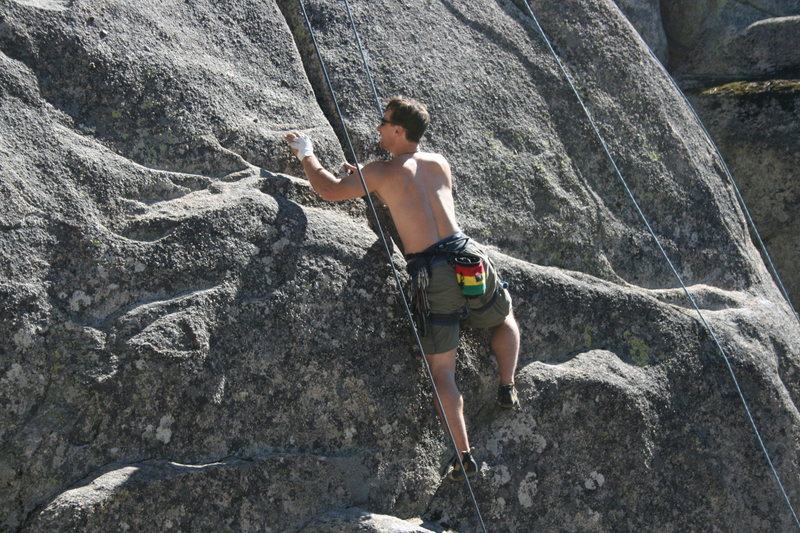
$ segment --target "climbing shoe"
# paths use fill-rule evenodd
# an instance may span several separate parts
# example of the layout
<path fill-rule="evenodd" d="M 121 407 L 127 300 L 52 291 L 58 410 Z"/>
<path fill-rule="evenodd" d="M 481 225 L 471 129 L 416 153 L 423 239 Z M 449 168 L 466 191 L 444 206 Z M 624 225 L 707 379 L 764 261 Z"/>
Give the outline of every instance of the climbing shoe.
<path fill-rule="evenodd" d="M 519 407 L 518 393 L 513 383 L 508 385 L 500 385 L 498 391 L 497 400 L 497 404 L 504 409 L 513 409 Z"/>
<path fill-rule="evenodd" d="M 456 456 L 451 463 L 451 468 L 447 476 L 452 480 L 459 481 L 464 479 L 464 470 L 466 473 L 467 477 L 473 477 L 477 472 L 478 465 L 473 458 L 470 451 L 463 452 L 462 461 L 464 468 L 463 472 Z"/>

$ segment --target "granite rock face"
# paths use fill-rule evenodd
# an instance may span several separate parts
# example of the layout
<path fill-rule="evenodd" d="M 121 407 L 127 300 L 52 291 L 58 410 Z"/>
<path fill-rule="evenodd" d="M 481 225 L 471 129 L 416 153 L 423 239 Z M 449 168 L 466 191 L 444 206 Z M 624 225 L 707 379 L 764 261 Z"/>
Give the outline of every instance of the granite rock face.
<path fill-rule="evenodd" d="M 797 228 L 793 221 L 798 200 L 797 191 L 800 181 L 797 160 L 800 149 L 797 132 L 796 110 L 800 73 L 800 52 L 795 44 L 800 33 L 800 3 L 796 0 L 763 0 L 748 2 L 710 0 L 694 2 L 671 1 L 647 8 L 639 3 L 617 2 L 645 40 L 657 51 L 661 42 L 652 32 L 653 19 L 662 22 L 668 43 L 669 59 L 657 54 L 686 92 L 697 112 L 718 146 L 740 188 L 754 220 L 791 300 L 796 303 L 800 297 L 800 278 L 795 267 L 800 256 L 796 242 Z"/>
<path fill-rule="evenodd" d="M 615 0 L 617 5 L 661 62 L 665 65 L 669 63 L 669 44 L 662 19 L 661 10 L 662 0 Z"/>
<path fill-rule="evenodd" d="M 796 216 L 800 203 L 800 123 L 796 118 L 800 109 L 800 80 L 777 80 L 763 81 L 743 81 L 724 84 L 700 91 L 692 91 L 689 95 L 692 103 L 717 144 L 744 198 L 774 265 L 778 271 L 785 289 L 796 309 L 800 296 L 800 274 L 796 267 L 800 254 L 800 243 L 796 237 L 800 232 L 800 223 Z"/>
<path fill-rule="evenodd" d="M 286 1 L 142 2 L 123 4 L 98 0 L 8 0 L 0 4 L 0 310 L 0 516 L 9 531 L 339 531 L 474 531 L 479 527 L 463 486 L 442 480 L 439 470 L 450 455 L 432 409 L 430 389 L 398 299 L 390 264 L 361 200 L 330 204 L 316 198 L 281 138 L 295 128 L 312 134 L 323 163 L 334 169 L 349 155 L 296 3 Z M 427 101 L 434 119 L 424 145 L 452 161 L 461 226 L 489 247 L 511 289 L 524 338 L 517 380 L 524 407 L 510 414 L 492 407 L 497 378 L 484 333 L 468 332 L 459 353 L 458 374 L 480 470 L 474 493 L 492 530 L 691 530 L 712 523 L 724 530 L 786 530 L 794 524 L 755 441 L 720 353 L 675 281 L 525 12 L 515 2 L 351 3 L 381 96 L 405 93 Z M 613 1 L 532 2 L 536 13 L 563 58 L 639 204 L 724 348 L 790 497 L 800 499 L 798 473 L 800 328 L 770 281 L 718 162 L 682 99 Z M 360 160 L 383 156 L 375 147 L 377 114 L 342 3 L 326 1 L 307 6 Z M 391 257 L 406 282 L 399 245 Z"/>

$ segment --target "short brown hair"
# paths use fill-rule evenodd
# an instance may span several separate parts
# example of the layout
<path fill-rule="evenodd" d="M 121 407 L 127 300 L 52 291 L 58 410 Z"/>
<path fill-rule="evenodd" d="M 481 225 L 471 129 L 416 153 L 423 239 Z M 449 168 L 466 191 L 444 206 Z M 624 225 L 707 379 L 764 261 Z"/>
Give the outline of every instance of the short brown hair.
<path fill-rule="evenodd" d="M 400 96 L 395 96 L 390 99 L 386 106 L 386 111 L 391 111 L 391 118 L 392 122 L 405 128 L 407 141 L 415 142 L 419 142 L 427 128 L 430 121 L 430 117 L 426 105 L 418 101 L 408 98 Z"/>

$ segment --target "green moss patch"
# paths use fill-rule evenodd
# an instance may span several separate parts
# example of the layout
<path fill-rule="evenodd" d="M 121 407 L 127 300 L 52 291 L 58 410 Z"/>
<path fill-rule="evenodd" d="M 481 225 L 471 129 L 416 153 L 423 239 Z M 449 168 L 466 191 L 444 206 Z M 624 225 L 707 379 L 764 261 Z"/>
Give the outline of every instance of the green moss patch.
<path fill-rule="evenodd" d="M 729 83 L 702 91 L 702 95 L 728 95 L 741 96 L 767 94 L 800 94 L 800 80 L 788 80 L 776 79 L 778 80 L 754 81 L 741 81 Z"/>

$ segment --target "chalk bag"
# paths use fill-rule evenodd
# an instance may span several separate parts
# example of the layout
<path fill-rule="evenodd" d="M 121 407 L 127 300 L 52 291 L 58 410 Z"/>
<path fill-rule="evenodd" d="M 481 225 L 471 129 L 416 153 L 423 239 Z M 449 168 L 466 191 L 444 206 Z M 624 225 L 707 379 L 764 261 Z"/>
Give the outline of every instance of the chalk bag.
<path fill-rule="evenodd" d="M 458 255 L 453 260 L 455 270 L 458 283 L 460 286 L 463 294 L 468 297 L 474 297 L 484 294 L 486 290 L 486 273 L 481 257 L 474 255 Z"/>

